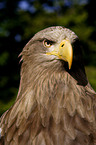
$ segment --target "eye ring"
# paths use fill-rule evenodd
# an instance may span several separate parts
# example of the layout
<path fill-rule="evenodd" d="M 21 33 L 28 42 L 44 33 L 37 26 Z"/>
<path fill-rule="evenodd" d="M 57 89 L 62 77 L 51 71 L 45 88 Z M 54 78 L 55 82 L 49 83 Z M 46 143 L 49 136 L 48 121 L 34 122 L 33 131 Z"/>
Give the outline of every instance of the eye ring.
<path fill-rule="evenodd" d="M 48 48 L 52 46 L 52 41 L 48 40 L 44 40 L 43 43 L 44 46 Z"/>

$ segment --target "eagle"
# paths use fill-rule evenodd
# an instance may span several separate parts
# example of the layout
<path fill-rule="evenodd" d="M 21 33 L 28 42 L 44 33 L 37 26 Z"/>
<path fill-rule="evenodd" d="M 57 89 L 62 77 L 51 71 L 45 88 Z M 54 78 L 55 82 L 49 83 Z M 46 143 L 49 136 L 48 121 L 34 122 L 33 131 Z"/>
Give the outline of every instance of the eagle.
<path fill-rule="evenodd" d="M 0 119 L 0 145 L 96 145 L 96 92 L 92 88 L 87 78 L 84 67 L 82 55 L 82 48 L 78 36 L 74 32 L 69 29 L 62 26 L 52 26 L 54 27 L 49 27 L 36 33 L 26 45 L 20 55 L 22 63 L 21 70 L 21 76 L 19 89 L 17 97 L 15 102 L 12 107 L 3 114 Z"/>

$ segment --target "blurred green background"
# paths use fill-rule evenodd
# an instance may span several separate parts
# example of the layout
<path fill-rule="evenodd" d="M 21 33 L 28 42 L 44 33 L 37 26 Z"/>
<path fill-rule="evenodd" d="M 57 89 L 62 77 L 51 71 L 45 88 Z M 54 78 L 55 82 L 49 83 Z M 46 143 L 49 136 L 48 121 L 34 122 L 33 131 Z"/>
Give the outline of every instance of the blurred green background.
<path fill-rule="evenodd" d="M 12 105 L 15 100 L 18 90 L 19 86 L 20 74 L 20 68 L 21 64 L 19 63 L 20 59 L 18 56 L 22 50 L 24 46 L 34 34 L 42 29 L 43 29 L 50 26 L 59 25 L 64 26 L 71 29 L 72 30 L 78 35 L 81 41 L 83 49 L 84 61 L 87 74 L 89 80 L 92 86 L 95 90 L 96 92 L 96 12 L 96 0 L 0 0 L 0 115 L 5 111 Z"/>

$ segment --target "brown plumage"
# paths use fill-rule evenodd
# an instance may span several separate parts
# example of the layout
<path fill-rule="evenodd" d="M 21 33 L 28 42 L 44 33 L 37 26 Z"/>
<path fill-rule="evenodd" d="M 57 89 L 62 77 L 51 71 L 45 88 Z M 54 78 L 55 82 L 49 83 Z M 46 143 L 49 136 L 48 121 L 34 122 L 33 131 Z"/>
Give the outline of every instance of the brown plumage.
<path fill-rule="evenodd" d="M 82 55 L 79 40 L 75 33 L 68 29 L 60 26 L 56 26 L 45 29 L 37 33 L 28 43 L 24 48 L 21 54 L 22 56 L 21 78 L 19 90 L 17 98 L 13 106 L 7 111 L 2 115 L 0 122 L 0 145 L 96 145 L 96 93 L 91 87 L 86 77 L 82 59 Z"/>

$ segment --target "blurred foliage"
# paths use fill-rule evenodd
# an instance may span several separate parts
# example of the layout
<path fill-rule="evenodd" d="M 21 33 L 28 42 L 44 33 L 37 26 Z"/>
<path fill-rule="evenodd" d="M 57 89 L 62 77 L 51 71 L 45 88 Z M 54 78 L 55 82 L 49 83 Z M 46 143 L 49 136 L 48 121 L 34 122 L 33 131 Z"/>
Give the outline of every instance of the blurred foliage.
<path fill-rule="evenodd" d="M 85 67 L 88 79 L 89 81 L 90 79 L 90 83 L 91 85 L 95 90 L 96 92 L 96 67 L 92 66 L 88 66 L 86 67 Z"/>
<path fill-rule="evenodd" d="M 84 52 L 84 61 L 87 66 L 86 68 L 89 80 L 92 85 L 92 86 L 96 91 L 96 82 L 95 84 L 96 78 L 96 17 L 95 12 L 96 0 L 88 0 L 90 1 L 84 0 L 49 0 L 13 0 L 15 1 L 9 0 L 1 0 L 0 3 L 0 41 L 1 39 L 0 48 L 0 114 L 6 110 L 12 105 L 15 100 L 18 91 L 19 85 L 20 75 L 20 66 L 19 62 L 20 58 L 18 58 L 18 56 L 24 46 L 34 34 L 42 29 L 43 29 L 50 26 L 59 25 L 67 27 L 74 31 L 79 37 L 81 41 Z"/>

